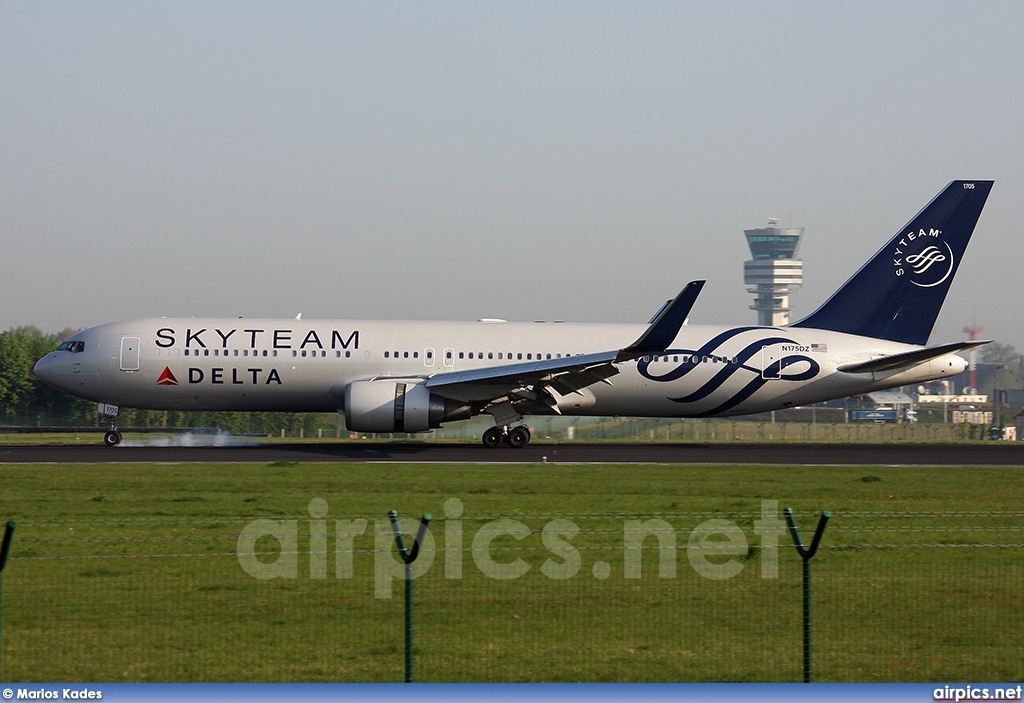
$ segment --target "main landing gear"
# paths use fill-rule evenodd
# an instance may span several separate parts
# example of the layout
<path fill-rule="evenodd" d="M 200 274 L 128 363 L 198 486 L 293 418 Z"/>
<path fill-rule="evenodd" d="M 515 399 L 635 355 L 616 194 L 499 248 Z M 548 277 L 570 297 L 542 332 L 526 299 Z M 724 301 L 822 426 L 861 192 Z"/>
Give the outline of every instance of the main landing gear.
<path fill-rule="evenodd" d="M 495 448 L 504 444 L 517 449 L 525 447 L 529 442 L 531 438 L 531 434 L 529 428 L 525 426 L 518 426 L 511 428 L 506 426 L 500 428 L 496 426 L 490 428 L 484 432 L 482 439 L 484 446 L 491 448 Z"/>

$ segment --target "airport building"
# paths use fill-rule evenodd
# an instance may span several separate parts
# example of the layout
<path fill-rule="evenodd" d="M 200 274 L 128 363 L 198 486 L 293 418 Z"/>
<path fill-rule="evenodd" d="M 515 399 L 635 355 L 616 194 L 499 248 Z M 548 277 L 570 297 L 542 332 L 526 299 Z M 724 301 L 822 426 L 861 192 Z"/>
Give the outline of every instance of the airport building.
<path fill-rule="evenodd" d="M 775 326 L 790 324 L 789 295 L 802 285 L 802 261 L 796 258 L 804 228 L 779 228 L 777 219 L 770 217 L 767 228 L 746 230 L 744 233 L 753 258 L 744 263 L 744 282 L 749 292 L 756 295 L 751 309 L 757 311 L 758 325 Z"/>

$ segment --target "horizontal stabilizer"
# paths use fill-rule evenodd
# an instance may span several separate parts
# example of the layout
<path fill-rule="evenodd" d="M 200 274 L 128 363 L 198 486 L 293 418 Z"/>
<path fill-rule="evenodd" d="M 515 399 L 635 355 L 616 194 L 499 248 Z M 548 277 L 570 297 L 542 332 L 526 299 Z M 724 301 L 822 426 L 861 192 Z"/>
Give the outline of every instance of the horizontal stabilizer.
<path fill-rule="evenodd" d="M 882 371 L 886 371 L 915 366 L 923 362 L 955 352 L 989 343 L 989 341 L 967 341 L 943 344 L 885 356 L 873 359 L 869 361 L 838 366 L 838 371 L 848 373 L 870 373 Z"/>

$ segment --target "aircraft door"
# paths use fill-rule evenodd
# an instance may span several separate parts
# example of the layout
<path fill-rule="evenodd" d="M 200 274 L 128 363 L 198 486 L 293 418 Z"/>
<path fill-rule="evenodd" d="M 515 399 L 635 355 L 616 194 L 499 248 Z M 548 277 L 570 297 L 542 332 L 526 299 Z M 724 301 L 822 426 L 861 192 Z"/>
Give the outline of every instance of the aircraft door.
<path fill-rule="evenodd" d="M 434 348 L 429 347 L 424 349 L 424 365 L 427 367 L 433 367 L 435 364 L 435 360 L 434 358 L 435 352 Z"/>
<path fill-rule="evenodd" d="M 445 348 L 443 351 L 443 355 L 442 360 L 443 366 L 446 371 L 451 371 L 454 367 L 454 348 Z"/>
<path fill-rule="evenodd" d="M 137 371 L 140 367 L 140 337 L 123 337 L 121 341 L 120 358 L 120 369 L 123 371 Z"/>
<path fill-rule="evenodd" d="M 779 362 L 781 358 L 781 350 L 780 345 L 763 346 L 761 351 L 762 363 L 762 378 L 767 379 L 777 379 L 781 378 L 781 365 Z"/>

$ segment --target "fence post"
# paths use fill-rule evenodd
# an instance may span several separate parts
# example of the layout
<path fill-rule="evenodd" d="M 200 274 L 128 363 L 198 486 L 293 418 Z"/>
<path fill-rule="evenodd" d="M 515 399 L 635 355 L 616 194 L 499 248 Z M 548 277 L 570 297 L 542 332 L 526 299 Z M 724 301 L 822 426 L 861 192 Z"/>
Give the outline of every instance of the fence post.
<path fill-rule="evenodd" d="M 803 681 L 809 684 L 812 680 L 812 600 L 811 577 L 811 561 L 819 546 L 826 526 L 831 515 L 831 511 L 823 511 L 816 530 L 810 547 L 806 549 L 803 543 L 791 508 L 786 507 L 784 513 L 794 544 L 803 561 Z"/>
<path fill-rule="evenodd" d="M 8 521 L 6 527 L 2 543 L 0 546 L 0 665 L 2 665 L 2 574 L 8 558 L 12 541 L 14 531 L 16 524 L 14 521 Z M 0 668 L 0 681 L 2 681 L 2 668 Z"/>
<path fill-rule="evenodd" d="M 412 550 L 408 549 L 398 521 L 398 512 L 392 509 L 388 514 L 392 526 L 400 556 L 405 564 L 405 683 L 412 683 L 414 679 L 414 617 L 413 564 L 418 556 L 429 523 L 432 518 L 428 513 L 422 516 L 419 529 Z"/>

